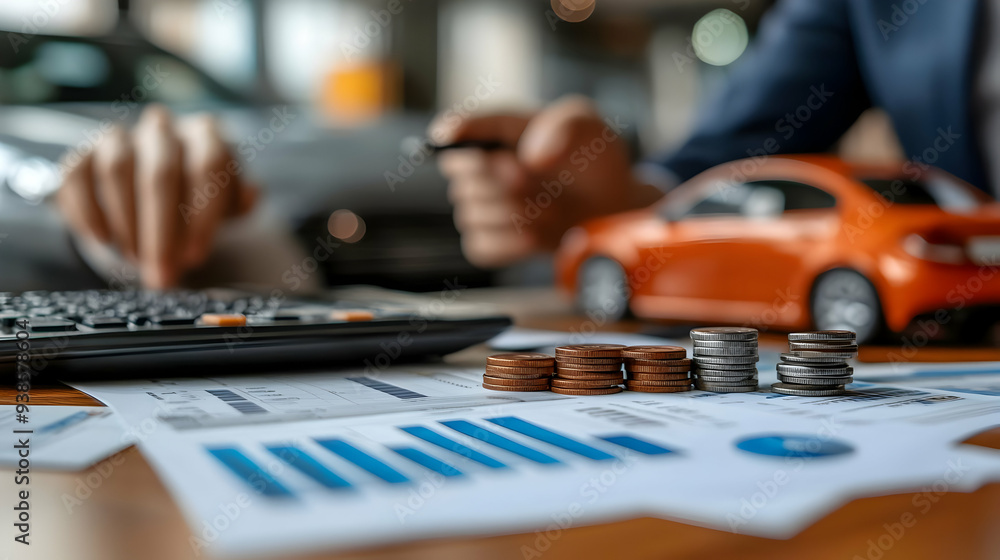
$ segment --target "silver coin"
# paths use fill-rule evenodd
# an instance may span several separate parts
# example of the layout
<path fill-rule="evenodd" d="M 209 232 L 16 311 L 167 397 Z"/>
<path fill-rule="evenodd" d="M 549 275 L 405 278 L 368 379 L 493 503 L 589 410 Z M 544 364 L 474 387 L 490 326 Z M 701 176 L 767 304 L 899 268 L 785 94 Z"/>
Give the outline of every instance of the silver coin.
<path fill-rule="evenodd" d="M 743 377 L 756 376 L 758 372 L 757 368 L 753 367 L 748 368 L 744 366 L 739 366 L 735 369 L 703 368 L 697 368 L 691 371 L 695 374 L 698 375 L 713 377 Z"/>
<path fill-rule="evenodd" d="M 816 386 L 788 384 L 779 382 L 772 384 L 772 391 L 776 393 L 795 396 L 809 396 L 814 397 L 833 396 L 845 394 L 846 390 L 842 385 L 830 386 Z"/>
<path fill-rule="evenodd" d="M 788 333 L 788 341 L 809 341 L 842 340 L 856 340 L 856 333 L 848 330 L 825 330 L 821 331 L 801 332 Z"/>
<path fill-rule="evenodd" d="M 703 376 L 698 376 L 693 379 L 704 383 L 722 385 L 757 385 L 758 381 L 757 377 L 733 378 L 725 377 Z"/>
<path fill-rule="evenodd" d="M 758 354 L 756 346 L 742 348 L 738 347 L 729 347 L 715 348 L 694 346 L 693 351 L 693 356 L 732 356 L 736 357 L 749 356 L 757 356 Z"/>
<path fill-rule="evenodd" d="M 821 356 L 809 358 L 799 356 L 797 353 L 781 353 L 780 358 L 783 363 L 799 364 L 806 365 L 814 364 L 818 367 L 846 367 L 846 359 L 825 354 Z"/>
<path fill-rule="evenodd" d="M 852 343 L 846 344 L 830 344 L 826 342 L 789 342 L 789 347 L 791 351 L 810 350 L 820 351 L 857 352 L 858 350 L 858 346 Z"/>
<path fill-rule="evenodd" d="M 707 327 L 705 328 L 698 328 L 690 330 L 690 336 L 692 340 L 720 340 L 743 341 L 757 340 L 758 332 L 756 329 L 743 327 Z"/>
<path fill-rule="evenodd" d="M 848 376 L 853 374 L 853 368 L 848 366 L 840 367 L 818 367 L 814 366 L 779 363 L 776 366 L 776 371 L 781 374 L 796 376 L 824 376 L 828 377 L 841 376 Z"/>
<path fill-rule="evenodd" d="M 751 367 L 760 360 L 758 356 L 693 356 L 693 361 L 696 367 L 714 368 L 723 369 L 733 369 L 733 366 L 741 366 Z M 722 366 L 730 366 L 728 367 L 720 367 Z"/>
<path fill-rule="evenodd" d="M 857 355 L 857 351 L 835 351 L 803 350 L 792 350 L 790 353 L 802 358 L 821 359 L 825 360 L 828 359 L 837 358 L 844 360 L 855 358 Z"/>
<path fill-rule="evenodd" d="M 853 377 L 849 376 L 827 377 L 799 377 L 784 375 L 779 373 L 777 377 L 780 381 L 792 384 L 801 385 L 845 385 L 853 382 Z"/>
<path fill-rule="evenodd" d="M 750 386 L 750 385 L 743 386 L 708 384 L 700 384 L 696 382 L 695 387 L 700 390 L 721 393 L 738 393 L 753 392 L 758 389 L 757 385 Z"/>
<path fill-rule="evenodd" d="M 693 345 L 695 348 L 700 347 L 727 348 L 757 348 L 758 344 L 756 340 L 741 341 L 719 340 L 694 340 Z"/>

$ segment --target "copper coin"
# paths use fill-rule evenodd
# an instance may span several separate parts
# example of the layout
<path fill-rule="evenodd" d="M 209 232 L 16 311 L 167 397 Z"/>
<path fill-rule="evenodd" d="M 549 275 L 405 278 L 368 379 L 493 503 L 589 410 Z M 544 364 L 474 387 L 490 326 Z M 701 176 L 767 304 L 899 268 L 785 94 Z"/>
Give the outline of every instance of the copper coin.
<path fill-rule="evenodd" d="M 485 375 L 483 377 L 483 382 L 492 385 L 515 386 L 547 386 L 549 383 L 549 379 L 518 379 L 502 378 Z"/>
<path fill-rule="evenodd" d="M 598 364 L 594 365 L 586 364 L 565 364 L 561 362 L 557 362 L 556 371 L 564 370 L 579 371 L 588 371 L 607 372 L 620 371 L 622 366 L 619 364 Z"/>
<path fill-rule="evenodd" d="M 692 379 L 676 380 L 638 380 L 630 379 L 629 381 L 632 385 L 643 386 L 663 387 L 668 386 L 682 386 L 689 385 L 692 383 Z"/>
<path fill-rule="evenodd" d="M 617 358 L 621 356 L 621 350 L 627 346 L 618 344 L 580 344 L 576 345 L 561 346 L 556 348 L 556 357 L 581 357 L 604 358 Z"/>
<path fill-rule="evenodd" d="M 522 380 L 528 381 L 551 378 L 552 374 L 551 373 L 537 374 L 511 374 L 492 371 L 487 368 L 486 375 L 498 378 Z"/>
<path fill-rule="evenodd" d="M 626 389 L 630 391 L 653 393 L 665 393 L 686 392 L 692 390 L 690 386 L 659 386 L 637 385 L 631 382 L 626 382 Z"/>
<path fill-rule="evenodd" d="M 621 384 L 621 380 L 614 381 L 602 380 L 577 380 L 556 378 L 552 380 L 551 387 L 568 388 L 596 388 L 617 386 Z"/>
<path fill-rule="evenodd" d="M 554 357 L 541 353 L 528 352 L 524 353 L 504 353 L 492 355 L 487 358 L 487 364 L 490 365 L 510 367 L 539 367 L 554 366 L 555 362 Z"/>
<path fill-rule="evenodd" d="M 575 379 L 622 379 L 624 375 L 620 372 L 599 372 L 577 371 L 569 371 L 564 370 L 557 372 L 556 378 Z"/>
<path fill-rule="evenodd" d="M 620 358 L 592 358 L 582 357 L 558 356 L 556 360 L 557 363 L 574 364 L 603 364 L 607 365 L 614 364 L 621 364 L 623 360 Z"/>
<path fill-rule="evenodd" d="M 626 365 L 626 372 L 635 373 L 660 373 L 658 374 L 687 372 L 691 370 L 690 365 L 678 366 L 630 366 Z"/>
<path fill-rule="evenodd" d="M 498 391 L 525 392 L 532 392 L 545 391 L 549 390 L 549 385 L 535 386 L 515 386 L 495 385 L 483 382 L 482 387 L 486 389 Z"/>
<path fill-rule="evenodd" d="M 650 345 L 641 345 L 639 346 L 630 346 L 621 351 L 621 355 L 626 358 L 653 360 L 683 359 L 686 355 L 686 351 L 683 347 L 663 345 L 662 346 Z"/>
<path fill-rule="evenodd" d="M 623 361 L 626 365 L 645 366 L 690 366 L 692 361 L 688 358 L 664 360 L 644 359 L 627 358 Z"/>
<path fill-rule="evenodd" d="M 525 367 L 511 367 L 488 365 L 486 367 L 486 372 L 528 376 L 538 376 L 551 374 L 554 370 L 554 368 L 550 366 L 533 368 Z"/>
<path fill-rule="evenodd" d="M 659 381 L 674 380 L 691 379 L 690 374 L 688 373 L 650 373 L 630 372 L 626 372 L 626 377 L 631 380 L 642 381 Z"/>
<path fill-rule="evenodd" d="M 619 393 L 623 389 L 619 386 L 615 386 L 613 387 L 582 389 L 578 389 L 554 387 L 551 390 L 552 392 L 565 395 L 583 396 L 584 395 L 603 395 Z"/>

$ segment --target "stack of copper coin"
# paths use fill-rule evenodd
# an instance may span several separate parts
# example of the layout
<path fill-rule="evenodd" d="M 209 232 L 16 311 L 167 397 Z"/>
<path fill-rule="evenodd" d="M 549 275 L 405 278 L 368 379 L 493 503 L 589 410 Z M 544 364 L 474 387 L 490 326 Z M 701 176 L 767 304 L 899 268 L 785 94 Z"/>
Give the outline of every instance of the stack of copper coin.
<path fill-rule="evenodd" d="M 627 389 L 631 391 L 657 393 L 683 392 L 691 390 L 692 379 L 690 374 L 691 360 L 687 358 L 685 349 L 678 346 L 632 346 L 622 350 L 627 381 L 625 383 Z"/>
<path fill-rule="evenodd" d="M 556 375 L 551 382 L 551 390 L 556 393 L 568 395 L 602 395 L 622 392 L 622 363 L 621 350 L 626 346 L 615 344 L 581 344 L 556 347 Z"/>
<path fill-rule="evenodd" d="M 501 391 L 547 391 L 550 387 L 550 380 L 554 370 L 555 361 L 552 356 L 540 353 L 505 353 L 488 356 L 486 370 L 483 379 L 483 388 Z"/>

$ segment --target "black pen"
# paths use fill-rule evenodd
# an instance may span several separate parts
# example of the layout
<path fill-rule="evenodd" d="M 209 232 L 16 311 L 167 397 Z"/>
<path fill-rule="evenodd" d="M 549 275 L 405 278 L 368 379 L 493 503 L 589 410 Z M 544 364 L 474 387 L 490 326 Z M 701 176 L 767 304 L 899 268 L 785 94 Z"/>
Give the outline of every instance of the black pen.
<path fill-rule="evenodd" d="M 493 140 L 464 140 L 448 144 L 440 145 L 431 145 L 431 150 L 435 154 L 445 150 L 464 149 L 478 149 L 486 151 L 492 151 L 504 149 L 508 149 L 508 146 L 501 142 Z"/>

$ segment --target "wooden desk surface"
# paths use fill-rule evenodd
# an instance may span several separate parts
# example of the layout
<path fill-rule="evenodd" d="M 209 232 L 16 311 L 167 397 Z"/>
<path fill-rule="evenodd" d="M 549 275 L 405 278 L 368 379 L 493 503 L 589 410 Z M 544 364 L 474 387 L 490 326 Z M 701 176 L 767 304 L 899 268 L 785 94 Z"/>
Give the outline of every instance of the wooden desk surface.
<path fill-rule="evenodd" d="M 972 493 L 946 493 L 926 509 L 914 493 L 861 499 L 850 502 L 791 539 L 782 541 L 750 537 L 658 519 L 641 518 L 589 527 L 573 527 L 553 533 L 537 533 L 425 541 L 333 555 L 322 554 L 296 558 L 312 560 L 323 558 L 477 559 L 538 558 L 554 559 L 609 558 L 660 559 L 666 558 L 825 559 L 1000 559 L 1000 484 L 990 484 Z M 79 473 L 31 472 L 32 546 L 11 545 L 12 529 L 4 517 L 0 558 L 106 560 L 181 560 L 199 558 L 188 544 L 190 532 L 177 507 L 153 471 L 134 447 Z M 587 320 L 569 315 L 566 308 L 546 290 L 491 290 L 466 294 L 470 300 L 501 303 L 521 326 L 579 331 Z M 912 361 L 1000 360 L 999 349 L 921 348 Z M 100 405 L 95 399 L 63 386 L 37 386 L 31 391 L 34 405 Z M 0 469 L 0 503 L 9 503 L 16 492 L 11 469 Z M 1000 427 L 969 439 L 965 443 L 1000 449 Z M 449 357 L 449 361 L 481 363 L 486 349 L 474 348 Z M 917 522 L 896 538 L 890 532 L 906 514 L 913 515 Z M 879 362 L 892 348 L 865 348 L 862 360 Z M 644 325 L 627 323 L 600 326 L 600 330 L 638 331 Z M 12 391 L 0 388 L 0 404 L 12 403 Z M 779 335 L 763 336 L 764 342 L 782 340 Z"/>

